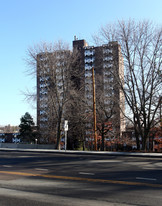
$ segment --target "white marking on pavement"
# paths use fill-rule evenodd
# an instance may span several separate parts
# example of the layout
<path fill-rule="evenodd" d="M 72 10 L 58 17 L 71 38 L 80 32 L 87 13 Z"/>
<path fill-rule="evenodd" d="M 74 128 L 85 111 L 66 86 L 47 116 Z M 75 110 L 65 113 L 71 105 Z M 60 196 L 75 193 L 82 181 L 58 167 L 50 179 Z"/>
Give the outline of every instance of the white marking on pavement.
<path fill-rule="evenodd" d="M 155 167 L 142 167 L 142 169 L 147 170 L 155 170 Z M 156 170 L 158 170 L 157 167 Z M 161 170 L 160 168 L 159 170 Z"/>
<path fill-rule="evenodd" d="M 93 173 L 89 173 L 83 172 L 79 172 L 79 174 L 84 175 L 96 175 Z"/>
<path fill-rule="evenodd" d="M 30 158 L 34 156 L 32 156 L 19 156 L 19 158 Z"/>
<path fill-rule="evenodd" d="M 40 168 L 35 168 L 35 170 L 44 171 L 48 171 L 48 169 Z"/>
<path fill-rule="evenodd" d="M 149 178 L 139 177 L 135 177 L 137 178 L 135 179 L 144 180 L 157 181 L 157 179 L 153 178 Z"/>
<path fill-rule="evenodd" d="M 123 162 L 126 164 L 138 166 L 142 166 L 141 165 L 143 166 L 144 164 L 145 166 L 151 164 L 148 162 L 139 162 L 136 161 L 132 162 Z"/>
<path fill-rule="evenodd" d="M 93 163 L 110 163 L 108 162 L 113 163 L 114 162 L 115 163 L 119 162 L 123 162 L 123 160 L 91 160 L 88 162 Z"/>
<path fill-rule="evenodd" d="M 1 165 L 4 167 L 9 168 L 13 167 L 10 165 Z"/>

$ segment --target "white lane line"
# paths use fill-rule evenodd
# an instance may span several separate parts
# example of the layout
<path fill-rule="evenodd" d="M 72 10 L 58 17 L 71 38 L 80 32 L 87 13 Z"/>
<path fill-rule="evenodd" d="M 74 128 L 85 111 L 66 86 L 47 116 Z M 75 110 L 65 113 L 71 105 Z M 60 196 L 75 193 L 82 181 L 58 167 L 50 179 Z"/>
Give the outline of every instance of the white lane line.
<path fill-rule="evenodd" d="M 1 165 L 4 167 L 9 168 L 13 167 L 10 165 Z"/>
<path fill-rule="evenodd" d="M 118 163 L 119 161 L 119 163 L 124 161 L 120 160 L 91 160 L 88 162 L 93 163 Z"/>
<path fill-rule="evenodd" d="M 135 177 L 137 178 L 135 179 L 144 180 L 157 181 L 157 179 L 153 178 L 149 178 L 139 177 Z"/>
<path fill-rule="evenodd" d="M 35 168 L 35 170 L 44 171 L 48 171 L 48 169 L 40 168 Z"/>
<path fill-rule="evenodd" d="M 153 167 L 142 167 L 142 169 L 147 170 L 154 170 L 156 169 Z M 157 171 L 159 169 L 157 168 L 156 168 Z M 161 168 L 160 169 L 161 171 Z"/>
<path fill-rule="evenodd" d="M 83 172 L 79 172 L 80 175 L 95 175 L 95 173 L 89 173 Z"/>

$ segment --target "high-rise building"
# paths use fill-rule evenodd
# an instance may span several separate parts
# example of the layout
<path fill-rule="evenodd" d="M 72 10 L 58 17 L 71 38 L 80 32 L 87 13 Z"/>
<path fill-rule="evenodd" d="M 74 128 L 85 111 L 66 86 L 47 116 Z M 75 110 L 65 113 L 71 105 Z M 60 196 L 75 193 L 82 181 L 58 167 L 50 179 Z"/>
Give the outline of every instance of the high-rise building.
<path fill-rule="evenodd" d="M 95 71 L 96 83 L 96 103 L 98 110 L 105 110 L 98 113 L 103 113 L 102 120 L 103 121 L 107 119 L 107 121 L 112 123 L 113 131 L 118 135 L 122 133 L 125 129 L 124 113 L 125 111 L 125 101 L 123 93 L 120 88 L 117 82 L 119 79 L 123 81 L 124 79 L 124 70 L 123 59 L 120 46 L 117 42 L 110 42 L 101 46 L 96 47 L 92 46 L 88 46 L 88 44 L 83 40 L 74 39 L 73 44 L 73 49 L 78 49 L 78 52 L 80 52 L 83 64 L 82 65 L 84 70 L 85 92 L 85 97 L 87 101 L 88 106 L 85 112 L 90 115 L 89 121 L 87 124 L 86 135 L 92 136 L 93 130 L 92 110 L 93 104 L 93 99 L 92 76 L 92 68 L 94 67 Z M 98 117 L 98 122 L 100 121 Z"/>
<path fill-rule="evenodd" d="M 54 142 L 53 137 L 55 136 L 56 138 L 56 130 L 55 128 L 57 124 L 57 119 L 62 118 L 59 120 L 61 121 L 63 126 L 63 117 L 61 109 L 63 106 L 65 98 L 63 97 L 65 96 L 67 91 L 68 77 L 66 74 L 66 72 L 68 68 L 68 62 L 72 53 L 68 50 L 63 50 L 65 51 L 59 50 L 61 51 L 55 51 L 50 53 L 48 52 L 41 53 L 37 55 L 37 121 L 38 129 L 42 137 L 42 141 L 50 142 Z"/>
<path fill-rule="evenodd" d="M 116 42 L 110 42 L 104 45 L 96 47 L 92 46 L 88 46 L 87 42 L 84 40 L 79 40 L 75 37 L 73 44 L 73 53 L 76 51 L 79 53 L 80 71 L 81 69 L 83 75 L 79 77 L 84 81 L 84 97 L 86 100 L 87 105 L 85 109 L 85 113 L 89 116 L 89 120 L 87 117 L 85 136 L 92 136 L 93 130 L 92 111 L 93 103 L 92 80 L 92 68 L 94 67 L 95 71 L 96 85 L 96 101 L 97 109 L 99 110 L 103 109 L 100 115 L 104 117 L 105 116 L 105 121 L 111 122 L 113 126 L 113 130 L 119 135 L 123 131 L 125 130 L 124 113 L 124 107 L 125 103 L 124 96 L 117 83 L 118 78 L 124 79 L 124 73 L 123 58 L 121 54 L 121 50 L 120 45 Z M 54 118 L 55 114 L 49 103 L 55 99 L 58 95 L 52 95 L 52 100 L 50 95 L 53 90 L 54 93 L 53 87 L 57 87 L 57 91 L 61 94 L 57 100 L 60 104 L 62 100 L 61 96 L 63 97 L 64 93 L 63 86 L 63 82 L 68 81 L 68 79 L 62 79 L 61 72 L 67 69 L 66 66 L 64 57 L 65 53 L 67 58 L 71 56 L 72 52 L 69 51 L 59 52 L 55 53 L 44 53 L 38 54 L 37 59 L 37 122 L 39 130 L 42 133 L 44 130 L 44 134 L 48 131 L 51 126 L 48 121 L 55 121 L 51 119 L 51 113 Z M 109 120 L 105 115 L 109 116 Z"/>

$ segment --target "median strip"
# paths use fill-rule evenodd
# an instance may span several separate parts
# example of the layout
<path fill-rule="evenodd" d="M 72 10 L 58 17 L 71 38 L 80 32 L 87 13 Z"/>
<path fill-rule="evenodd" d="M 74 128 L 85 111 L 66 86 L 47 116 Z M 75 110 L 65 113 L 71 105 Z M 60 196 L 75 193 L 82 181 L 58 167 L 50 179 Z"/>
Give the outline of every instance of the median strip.
<path fill-rule="evenodd" d="M 49 178 L 54 179 L 69 180 L 84 181 L 100 183 L 101 183 L 118 184 L 134 186 L 146 186 L 151 187 L 162 188 L 162 185 L 160 184 L 140 183 L 142 182 L 132 182 L 116 180 L 110 180 L 100 179 L 96 179 L 80 177 L 63 176 L 52 175 L 44 174 L 36 174 L 30 173 L 18 172 L 4 171 L 0 171 L 0 174 L 4 174 L 15 175 L 25 176 L 32 177 L 32 176 L 37 177 Z"/>

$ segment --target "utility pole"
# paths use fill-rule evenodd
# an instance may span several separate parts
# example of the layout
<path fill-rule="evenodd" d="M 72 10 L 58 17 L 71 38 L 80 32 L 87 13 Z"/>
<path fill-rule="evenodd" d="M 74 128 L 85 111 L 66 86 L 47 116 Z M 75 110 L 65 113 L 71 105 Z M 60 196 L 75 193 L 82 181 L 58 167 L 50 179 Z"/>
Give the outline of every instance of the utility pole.
<path fill-rule="evenodd" d="M 92 77 L 93 91 L 93 113 L 94 127 L 94 150 L 97 151 L 97 134 L 96 119 L 96 103 L 95 88 L 95 80 L 94 71 L 94 67 L 92 67 Z"/>

